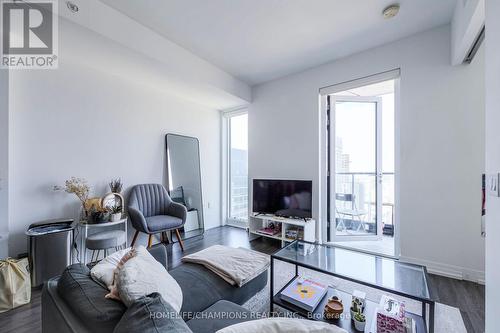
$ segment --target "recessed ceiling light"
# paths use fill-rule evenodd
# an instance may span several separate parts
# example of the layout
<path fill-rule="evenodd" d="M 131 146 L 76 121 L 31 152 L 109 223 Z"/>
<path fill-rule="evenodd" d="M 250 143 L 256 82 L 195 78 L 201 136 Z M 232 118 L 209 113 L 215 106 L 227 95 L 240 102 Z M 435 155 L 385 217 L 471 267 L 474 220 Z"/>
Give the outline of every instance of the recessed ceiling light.
<path fill-rule="evenodd" d="M 66 3 L 68 8 L 71 12 L 76 13 L 79 11 L 79 7 L 74 3 L 70 1 L 67 1 Z"/>
<path fill-rule="evenodd" d="M 389 19 L 395 17 L 398 13 L 400 9 L 400 5 L 398 4 L 394 4 L 385 8 L 382 12 L 385 19 Z"/>

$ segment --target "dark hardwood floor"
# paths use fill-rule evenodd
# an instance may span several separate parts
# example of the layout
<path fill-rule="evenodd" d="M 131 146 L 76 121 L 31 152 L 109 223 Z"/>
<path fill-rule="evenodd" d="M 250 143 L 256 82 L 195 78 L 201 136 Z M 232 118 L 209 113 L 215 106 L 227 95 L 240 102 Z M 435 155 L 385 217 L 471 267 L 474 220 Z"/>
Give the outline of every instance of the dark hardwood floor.
<path fill-rule="evenodd" d="M 453 279 L 436 275 L 430 275 L 432 285 L 440 303 L 459 308 L 466 328 L 469 333 L 481 333 L 485 332 L 485 286 L 471 282 Z"/>
<path fill-rule="evenodd" d="M 484 313 L 485 287 L 471 282 L 456 280 L 431 274 L 432 284 L 440 302 L 460 309 L 466 326 L 469 333 L 484 333 Z M 248 241 L 247 233 L 242 229 L 231 227 L 222 227 L 208 230 L 203 237 L 197 237 L 185 241 L 185 252 L 181 251 L 177 243 L 167 245 L 169 269 L 178 266 L 181 262 L 181 256 L 196 252 L 212 245 L 219 244 L 235 247 L 245 247 L 269 254 L 274 252 L 279 248 L 280 242 L 269 239 L 259 239 L 252 242 Z M 31 303 L 0 315 L 0 333 L 36 333 L 41 332 L 41 290 L 33 290 Z M 146 245 L 146 239 L 141 238 L 137 243 Z"/>

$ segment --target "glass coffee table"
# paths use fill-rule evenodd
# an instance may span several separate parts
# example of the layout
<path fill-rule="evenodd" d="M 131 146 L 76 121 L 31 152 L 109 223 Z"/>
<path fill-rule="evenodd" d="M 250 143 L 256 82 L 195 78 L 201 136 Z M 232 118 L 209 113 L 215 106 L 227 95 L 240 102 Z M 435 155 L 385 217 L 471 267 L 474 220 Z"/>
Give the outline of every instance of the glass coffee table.
<path fill-rule="evenodd" d="M 333 295 L 342 299 L 345 307 L 344 313 L 348 313 L 351 300 L 348 293 L 330 287 L 327 295 L 313 312 L 307 312 L 280 299 L 281 292 L 298 276 L 298 268 L 301 267 L 333 276 L 342 279 L 417 301 L 422 304 L 422 316 L 407 312 L 407 315 L 413 318 L 416 324 L 418 333 L 425 332 L 434 333 L 434 324 L 435 302 L 431 290 L 426 267 L 402 262 L 394 259 L 363 253 L 327 245 L 318 244 L 297 240 L 273 254 L 271 258 L 270 297 L 270 309 L 273 313 L 273 306 L 277 305 L 307 318 L 329 322 L 341 327 L 350 332 L 356 332 L 350 320 L 350 315 L 335 321 L 323 319 L 322 313 L 328 298 Z M 274 288 L 274 260 L 279 260 L 295 265 L 295 276 L 280 290 L 275 295 Z M 368 300 L 366 309 L 367 321 L 365 332 L 370 332 L 372 319 L 377 303 L 373 300 Z"/>

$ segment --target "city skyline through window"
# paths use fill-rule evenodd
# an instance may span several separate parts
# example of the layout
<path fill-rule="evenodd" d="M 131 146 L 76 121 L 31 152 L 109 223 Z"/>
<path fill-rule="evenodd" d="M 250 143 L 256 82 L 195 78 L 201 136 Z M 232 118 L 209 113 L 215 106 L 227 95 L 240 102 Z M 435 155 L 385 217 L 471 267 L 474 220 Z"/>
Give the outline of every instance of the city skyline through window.
<path fill-rule="evenodd" d="M 232 220 L 247 220 L 248 216 L 248 114 L 242 114 L 230 117 L 229 122 L 229 130 L 230 134 L 229 138 L 230 154 L 229 168 L 230 172 L 229 207 L 229 218 Z"/>
<path fill-rule="evenodd" d="M 334 137 L 332 137 L 334 148 L 334 158 L 335 186 L 332 190 L 331 196 L 335 201 L 334 228 L 330 229 L 333 239 L 340 240 L 344 238 L 348 240 L 354 237 L 372 236 L 381 237 L 383 233 L 389 235 L 393 234 L 395 198 L 394 182 L 395 160 L 395 80 L 391 80 L 336 93 L 331 98 L 333 114 L 331 116 L 334 123 Z"/>

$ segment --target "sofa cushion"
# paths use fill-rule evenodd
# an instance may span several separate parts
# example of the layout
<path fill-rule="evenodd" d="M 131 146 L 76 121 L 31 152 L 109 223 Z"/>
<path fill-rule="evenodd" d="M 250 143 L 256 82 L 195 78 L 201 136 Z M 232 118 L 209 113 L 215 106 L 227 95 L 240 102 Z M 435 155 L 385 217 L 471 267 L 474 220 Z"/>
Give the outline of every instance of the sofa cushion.
<path fill-rule="evenodd" d="M 179 218 L 173 216 L 165 215 L 157 215 L 146 218 L 148 229 L 152 232 L 158 232 L 170 229 L 177 228 L 183 225 L 183 220 Z"/>
<path fill-rule="evenodd" d="M 75 264 L 67 267 L 61 276 L 58 282 L 57 287 L 58 294 L 85 325 L 92 328 L 96 332 L 112 332 L 114 328 L 124 313 L 127 308 L 120 302 L 115 300 L 107 299 L 104 296 L 108 293 L 107 289 L 98 284 L 91 278 L 89 269 L 84 264 Z"/>
<path fill-rule="evenodd" d="M 159 293 L 153 293 L 153 294 L 143 297 L 134 302 L 127 310 L 113 332 L 116 333 L 128 333 L 132 332 L 149 333 L 157 333 L 161 332 L 170 333 L 193 333 L 183 320 L 173 308 L 163 299 Z"/>
<path fill-rule="evenodd" d="M 187 326 L 191 329 L 193 333 L 214 333 L 223 328 L 250 320 L 257 319 L 250 311 L 234 303 L 222 300 L 217 302 L 195 317 L 187 322 Z"/>
<path fill-rule="evenodd" d="M 267 283 L 267 271 L 261 274 L 251 281 L 241 287 L 236 287 L 231 285 L 202 265 L 187 263 L 183 264 L 169 271 L 170 275 L 178 282 L 183 292 L 183 301 L 181 311 L 184 319 L 188 319 L 190 314 L 194 313 L 201 312 L 215 303 L 220 300 L 226 300 L 241 305 L 265 287 Z"/>

